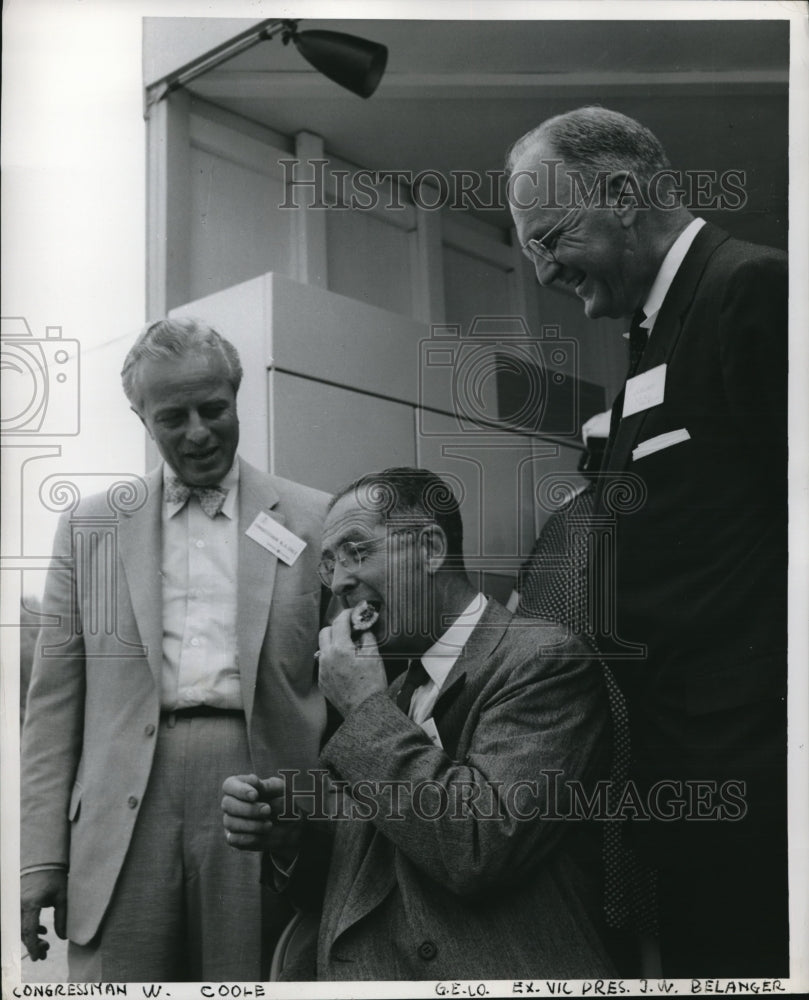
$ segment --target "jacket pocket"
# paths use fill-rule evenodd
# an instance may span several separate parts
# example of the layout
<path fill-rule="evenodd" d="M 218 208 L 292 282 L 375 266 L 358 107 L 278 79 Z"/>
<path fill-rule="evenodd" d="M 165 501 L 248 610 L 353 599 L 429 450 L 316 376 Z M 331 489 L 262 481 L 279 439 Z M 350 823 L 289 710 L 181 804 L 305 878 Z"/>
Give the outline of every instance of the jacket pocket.
<path fill-rule="evenodd" d="M 632 455 L 633 461 L 637 461 L 656 452 L 664 450 L 673 446 L 690 440 L 690 435 L 687 429 L 683 428 L 678 430 L 667 432 L 639 443 L 633 450 Z"/>

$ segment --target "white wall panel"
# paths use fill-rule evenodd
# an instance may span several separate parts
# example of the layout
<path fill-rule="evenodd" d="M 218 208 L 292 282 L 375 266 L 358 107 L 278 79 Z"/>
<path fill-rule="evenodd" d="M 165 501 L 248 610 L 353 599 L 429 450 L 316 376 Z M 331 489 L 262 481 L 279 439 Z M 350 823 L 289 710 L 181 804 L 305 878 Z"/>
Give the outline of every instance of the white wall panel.
<path fill-rule="evenodd" d="M 364 473 L 395 465 L 411 465 L 415 464 L 414 413 L 411 407 L 303 378 L 274 371 L 270 376 L 272 468 L 277 474 L 329 492 Z"/>
<path fill-rule="evenodd" d="M 507 273 L 500 267 L 446 246 L 443 255 L 444 264 L 445 318 L 447 323 L 460 324 L 464 333 L 476 316 L 510 315 L 514 311 L 510 293 Z"/>
<path fill-rule="evenodd" d="M 274 328 L 274 362 L 276 366 L 303 375 L 382 395 L 415 405 L 419 398 L 419 349 L 421 341 L 429 335 L 425 324 L 327 290 L 290 281 L 279 275 L 267 275 Z"/>
<path fill-rule="evenodd" d="M 327 212 L 328 273 L 330 290 L 404 315 L 412 315 L 413 305 L 411 254 L 411 242 L 416 239 L 415 232 L 407 232 L 368 212 L 333 209 Z"/>
<path fill-rule="evenodd" d="M 191 196 L 189 271 L 189 300 L 227 287 L 271 270 L 291 275 L 293 266 L 292 213 L 278 208 L 284 199 L 284 188 L 280 180 L 209 152 L 191 147 L 189 180 Z"/>

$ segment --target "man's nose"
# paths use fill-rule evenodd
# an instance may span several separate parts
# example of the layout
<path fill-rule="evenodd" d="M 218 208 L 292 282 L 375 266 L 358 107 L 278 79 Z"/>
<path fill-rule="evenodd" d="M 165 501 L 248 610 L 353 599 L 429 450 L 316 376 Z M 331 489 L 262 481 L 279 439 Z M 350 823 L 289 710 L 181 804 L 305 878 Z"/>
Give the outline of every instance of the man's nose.
<path fill-rule="evenodd" d="M 190 440 L 197 443 L 205 441 L 209 435 L 209 430 L 206 422 L 202 419 L 198 413 L 192 413 L 189 417 L 186 428 L 186 437 Z"/>
<path fill-rule="evenodd" d="M 560 271 L 560 265 L 555 261 L 546 260 L 543 258 L 535 257 L 534 264 L 536 276 L 539 284 L 545 287 L 553 283 Z"/>
<path fill-rule="evenodd" d="M 349 566 L 345 566 L 339 562 L 335 562 L 335 566 L 332 579 L 331 589 L 333 594 L 338 597 L 343 597 L 353 589 L 356 585 L 357 581 L 353 567 Z"/>

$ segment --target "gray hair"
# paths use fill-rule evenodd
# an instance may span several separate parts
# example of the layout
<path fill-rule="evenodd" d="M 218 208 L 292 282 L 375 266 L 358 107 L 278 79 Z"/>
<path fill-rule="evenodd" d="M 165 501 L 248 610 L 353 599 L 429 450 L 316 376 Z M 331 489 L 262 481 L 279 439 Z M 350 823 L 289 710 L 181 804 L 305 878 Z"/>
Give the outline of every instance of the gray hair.
<path fill-rule="evenodd" d="M 510 175 L 518 158 L 534 143 L 541 139 L 546 140 L 566 167 L 577 169 L 590 181 L 599 171 L 629 171 L 638 179 L 647 184 L 655 173 L 669 168 L 670 164 L 661 144 L 651 131 L 632 118 L 606 108 L 595 106 L 586 106 L 548 119 L 518 139 L 506 153 L 506 171 Z"/>
<path fill-rule="evenodd" d="M 161 319 L 146 326 L 126 356 L 121 373 L 123 388 L 132 408 L 139 412 L 142 406 L 141 391 L 138 376 L 142 361 L 157 361 L 204 353 L 222 360 L 226 367 L 228 380 L 236 393 L 241 383 L 243 372 L 238 353 L 235 347 L 208 324 L 197 319 L 180 317 Z"/>

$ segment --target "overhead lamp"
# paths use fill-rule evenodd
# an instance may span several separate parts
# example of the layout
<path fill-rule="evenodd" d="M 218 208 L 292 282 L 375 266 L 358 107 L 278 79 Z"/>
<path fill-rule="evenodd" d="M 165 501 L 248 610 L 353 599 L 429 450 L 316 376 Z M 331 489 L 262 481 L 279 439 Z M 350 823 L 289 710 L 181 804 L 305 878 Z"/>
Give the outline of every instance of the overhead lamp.
<path fill-rule="evenodd" d="M 297 20 L 276 20 L 268 19 L 245 31 L 168 75 L 147 89 L 146 114 L 151 107 L 173 91 L 246 51 L 255 45 L 280 33 L 285 46 L 291 41 L 302 56 L 317 70 L 342 87 L 363 98 L 367 98 L 374 93 L 383 75 L 387 61 L 388 51 L 386 46 L 346 33 L 323 30 L 297 31 Z"/>
<path fill-rule="evenodd" d="M 386 46 L 349 34 L 325 30 L 309 30 L 298 33 L 294 26 L 282 36 L 285 45 L 291 40 L 303 58 L 324 75 L 336 83 L 363 98 L 367 98 L 375 92 L 385 70 L 388 53 Z"/>

